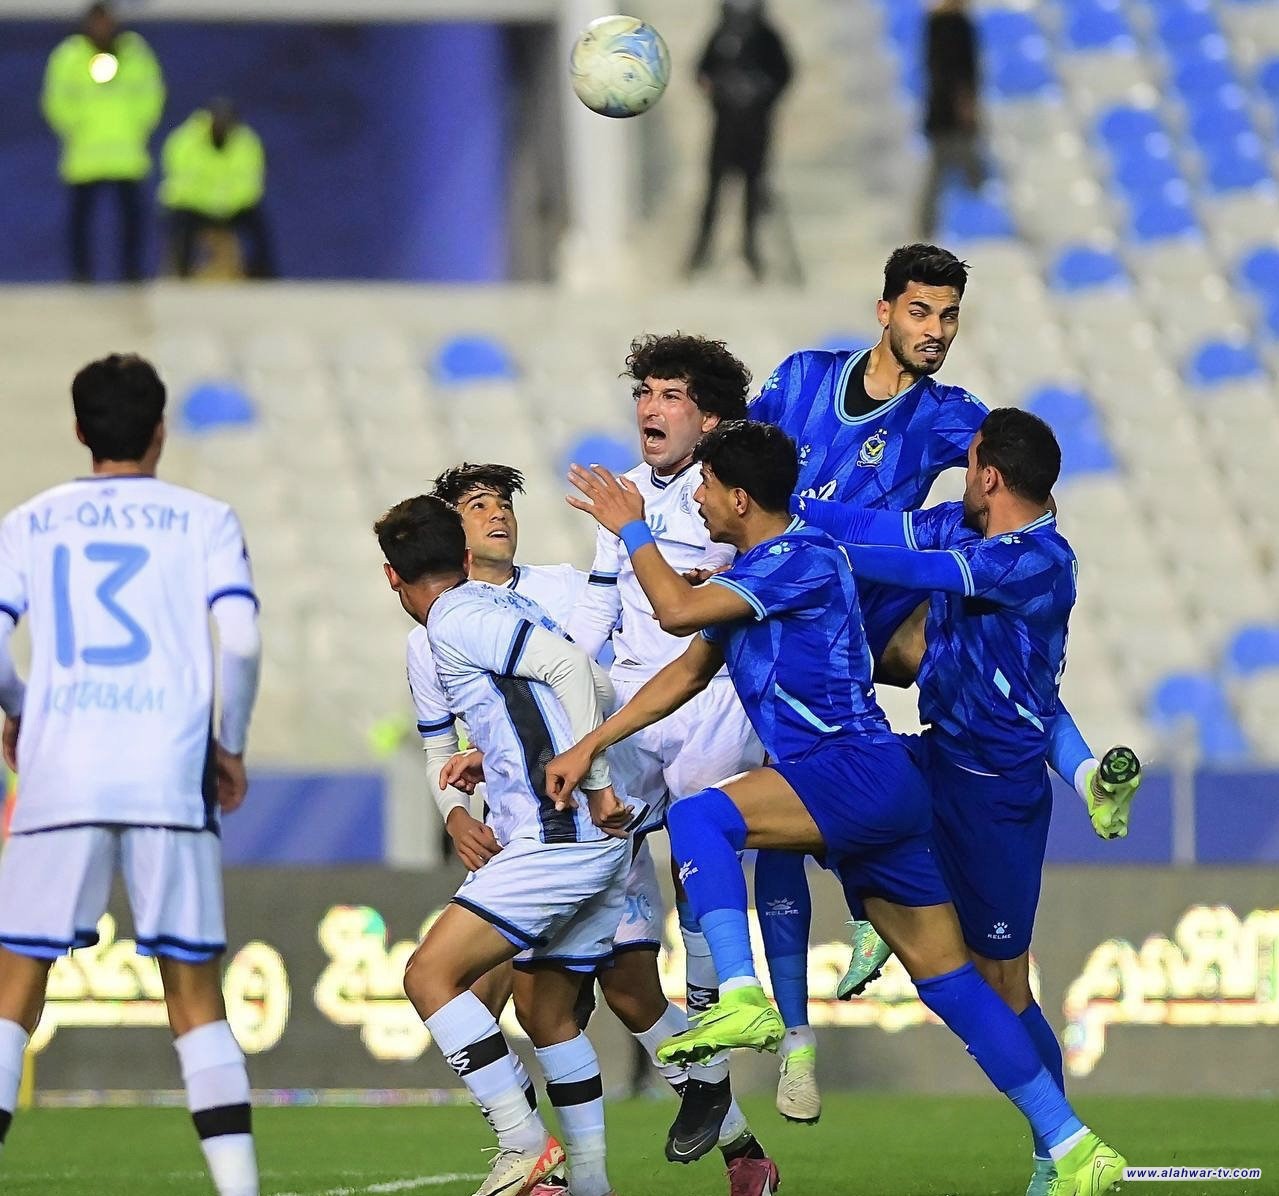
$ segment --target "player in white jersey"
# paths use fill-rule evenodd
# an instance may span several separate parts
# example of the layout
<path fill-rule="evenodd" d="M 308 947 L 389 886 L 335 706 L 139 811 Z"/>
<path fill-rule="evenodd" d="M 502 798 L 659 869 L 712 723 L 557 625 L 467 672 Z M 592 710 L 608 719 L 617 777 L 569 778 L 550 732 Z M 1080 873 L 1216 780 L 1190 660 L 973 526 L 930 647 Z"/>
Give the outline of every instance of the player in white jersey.
<path fill-rule="evenodd" d="M 422 495 L 393 507 L 376 526 L 388 580 L 405 610 L 427 631 L 431 660 L 411 677 L 419 716 L 434 732 L 426 741 L 452 756 L 458 744 L 454 720 L 462 717 L 483 760 L 489 822 L 498 851 L 466 878 L 452 902 L 431 927 L 406 969 L 405 992 L 498 1135 L 499 1151 L 478 1196 L 529 1193 L 562 1162 L 565 1154 L 526 1099 L 502 1032 L 470 985 L 509 959 L 516 961 L 515 1011 L 535 1047 L 568 1148 L 574 1196 L 608 1196 L 611 1190 L 606 1172 L 602 1091 L 597 1058 L 572 1013 L 583 976 L 608 958 L 621 911 L 629 848 L 628 827 L 637 815 L 614 794 L 607 766 L 583 781 L 584 801 L 552 802 L 545 794 L 544 763 L 583 726 L 596 727 L 603 717 L 606 681 L 536 603 L 510 590 L 466 580 L 466 533 L 457 512 L 440 498 Z"/>
<path fill-rule="evenodd" d="M 20 777 L 19 797 L 0 866 L 0 1141 L 15 1109 L 24 1049 L 44 1006 L 48 972 L 54 960 L 74 948 L 96 944 L 114 873 L 123 872 L 139 953 L 157 958 L 191 1113 L 220 1196 L 258 1196 L 258 1183 L 245 1059 L 226 1021 L 219 960 L 225 949 L 218 813 L 236 810 L 248 790 L 242 752 L 256 689 L 260 648 L 249 559 L 239 521 L 228 505 L 155 477 L 164 441 L 165 388 L 150 364 L 135 356 L 113 355 L 82 368 L 71 386 L 78 438 L 92 453 L 92 475 L 48 490 L 13 510 L 0 524 L 0 692 L 5 760 Z M 31 625 L 31 670 L 25 687 L 15 673 L 7 641 L 24 615 Z M 215 682 L 209 611 L 219 628 L 221 717 L 217 737 L 212 736 Z"/>
<path fill-rule="evenodd" d="M 644 495 L 647 519 L 662 556 L 679 571 L 714 570 L 731 562 L 733 550 L 712 544 L 693 497 L 702 480 L 692 455 L 700 438 L 722 420 L 744 419 L 751 375 L 722 342 L 678 334 L 634 340 L 626 367 L 633 380 L 642 464 L 626 475 Z M 686 1014 L 665 1000 L 655 962 L 661 934 L 655 925 L 646 943 L 640 935 L 636 949 L 619 955 L 599 979 L 607 1001 L 683 1098 L 665 1152 L 671 1161 L 691 1162 L 719 1144 L 728 1164 L 732 1196 L 761 1196 L 777 1187 L 778 1174 L 732 1099 L 726 1058 L 682 1069 L 659 1063 L 655 1053 L 663 1035 L 686 1023 Z M 726 674 L 719 675 L 695 701 L 630 740 L 639 762 L 632 770 L 621 758 L 614 764 L 627 791 L 656 809 L 763 762 L 763 750 Z M 586 595 L 568 623 L 572 638 L 594 657 L 611 633 L 616 657 L 610 673 L 620 705 L 688 645 L 659 627 L 620 539 L 601 527 Z M 717 981 L 706 940 L 682 900 L 679 910 L 688 966 L 688 1013 L 697 1013 L 717 1000 Z M 662 910 L 654 879 L 648 907 Z"/>

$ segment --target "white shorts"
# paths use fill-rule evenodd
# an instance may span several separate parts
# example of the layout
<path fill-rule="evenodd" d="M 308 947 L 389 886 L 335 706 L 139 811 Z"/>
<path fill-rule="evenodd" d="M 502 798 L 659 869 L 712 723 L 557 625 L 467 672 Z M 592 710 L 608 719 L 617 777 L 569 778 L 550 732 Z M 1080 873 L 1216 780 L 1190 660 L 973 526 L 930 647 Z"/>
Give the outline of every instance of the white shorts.
<path fill-rule="evenodd" d="M 739 773 L 762 765 L 766 754 L 730 681 L 720 677 L 681 708 L 624 741 L 635 750 L 609 760 L 629 795 L 659 809 Z M 645 681 L 613 678 L 619 707 L 640 689 Z"/>
<path fill-rule="evenodd" d="M 464 880 L 453 901 L 485 920 L 522 951 L 515 958 L 515 965 L 526 969 L 542 964 L 552 964 L 572 971 L 591 972 L 612 954 L 613 941 L 623 911 L 625 879 L 630 855 L 630 841 L 610 838 L 594 842 L 545 844 L 533 839 L 513 839 L 494 857 Z"/>
<path fill-rule="evenodd" d="M 51 960 L 73 949 L 98 943 L 97 923 L 106 910 L 115 871 L 122 872 L 132 912 L 138 954 L 163 956 L 191 963 L 205 962 L 225 952 L 220 839 L 212 832 L 124 826 L 80 826 L 13 835 L 0 856 L 0 945 L 16 953 Z"/>
<path fill-rule="evenodd" d="M 615 937 L 613 953 L 617 954 L 631 950 L 647 949 L 656 950 L 662 946 L 662 934 L 665 918 L 665 906 L 653 858 L 645 839 L 635 852 L 626 876 L 624 909 Z"/>

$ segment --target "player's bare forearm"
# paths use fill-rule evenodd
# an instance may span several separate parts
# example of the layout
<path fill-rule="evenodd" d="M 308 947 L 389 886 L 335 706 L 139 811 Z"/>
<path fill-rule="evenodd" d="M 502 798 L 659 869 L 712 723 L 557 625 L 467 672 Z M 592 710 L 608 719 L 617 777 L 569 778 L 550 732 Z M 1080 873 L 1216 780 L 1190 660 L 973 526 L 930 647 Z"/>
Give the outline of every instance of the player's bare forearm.
<path fill-rule="evenodd" d="M 591 737 L 597 743 L 596 752 L 602 751 L 674 712 L 704 690 L 723 664 L 722 653 L 700 636 L 694 639 L 683 653 L 653 676 L 613 715 L 604 721 Z"/>

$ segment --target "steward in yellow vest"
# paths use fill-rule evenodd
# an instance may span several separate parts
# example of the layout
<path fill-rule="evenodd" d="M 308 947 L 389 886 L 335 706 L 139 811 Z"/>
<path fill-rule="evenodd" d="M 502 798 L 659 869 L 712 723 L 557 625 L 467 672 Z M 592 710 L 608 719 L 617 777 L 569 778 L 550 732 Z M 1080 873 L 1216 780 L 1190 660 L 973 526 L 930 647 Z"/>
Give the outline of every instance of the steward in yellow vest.
<path fill-rule="evenodd" d="M 240 120 L 230 100 L 219 99 L 192 114 L 168 136 L 163 146 L 160 201 L 170 214 L 171 251 L 174 267 L 181 278 L 191 275 L 196 235 L 204 227 L 227 227 L 244 239 L 248 275 L 259 278 L 275 276 L 270 241 L 262 206 L 265 184 L 265 156 L 259 136 Z"/>
<path fill-rule="evenodd" d="M 87 12 L 81 32 L 67 37 L 53 51 L 47 63 L 42 94 L 42 111 L 61 144 L 59 174 L 71 190 L 70 243 L 73 276 L 87 281 L 91 270 L 89 238 L 93 207 L 101 190 L 114 190 L 120 211 L 125 278 L 136 279 L 141 276 L 143 202 L 139 184 L 151 171 L 147 144 L 159 120 L 165 100 L 165 87 L 159 66 L 147 42 L 137 33 L 120 30 L 107 4 L 94 4 Z"/>

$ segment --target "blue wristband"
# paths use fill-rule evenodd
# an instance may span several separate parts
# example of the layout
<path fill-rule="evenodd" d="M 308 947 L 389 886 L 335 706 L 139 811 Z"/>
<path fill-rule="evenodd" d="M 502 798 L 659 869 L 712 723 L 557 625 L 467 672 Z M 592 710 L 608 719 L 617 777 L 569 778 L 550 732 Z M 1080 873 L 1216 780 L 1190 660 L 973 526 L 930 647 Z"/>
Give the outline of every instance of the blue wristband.
<path fill-rule="evenodd" d="M 622 527 L 619 534 L 629 554 L 633 556 L 638 549 L 646 545 L 655 543 L 652 533 L 646 522 L 642 520 L 633 520 Z"/>

